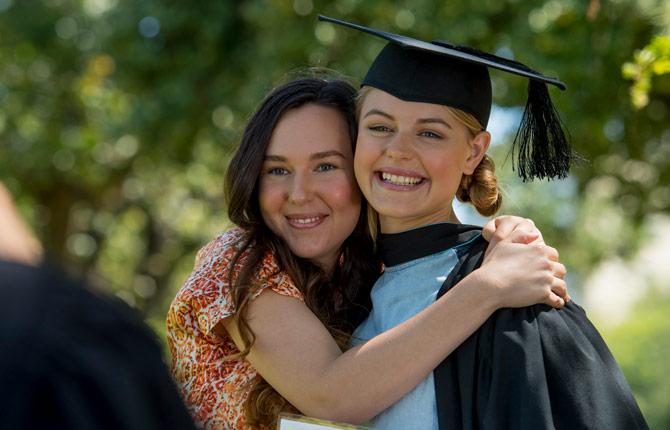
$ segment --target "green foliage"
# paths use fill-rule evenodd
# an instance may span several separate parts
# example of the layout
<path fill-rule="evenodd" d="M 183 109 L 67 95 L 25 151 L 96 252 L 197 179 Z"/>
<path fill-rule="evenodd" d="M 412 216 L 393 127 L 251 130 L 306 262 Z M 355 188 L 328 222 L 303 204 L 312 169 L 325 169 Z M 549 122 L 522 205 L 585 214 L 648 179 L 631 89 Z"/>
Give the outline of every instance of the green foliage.
<path fill-rule="evenodd" d="M 656 35 L 652 41 L 641 50 L 635 53 L 633 62 L 626 62 L 622 68 L 622 73 L 625 78 L 633 80 L 634 83 L 630 91 L 633 106 L 638 109 L 645 107 L 649 102 L 649 94 L 652 89 L 652 78 L 670 73 L 670 37 L 662 35 Z"/>
<path fill-rule="evenodd" d="M 119 295 L 142 311 L 155 329 L 160 330 L 170 301 L 192 267 L 195 251 L 228 227 L 222 200 L 222 175 L 243 124 L 263 95 L 292 70 L 313 66 L 329 67 L 359 80 L 384 42 L 368 36 L 315 20 L 318 13 L 428 40 L 439 38 L 511 56 L 567 83 L 568 91 L 549 90 L 572 136 L 574 148 L 588 160 L 577 164 L 569 181 L 529 184 L 520 183 L 506 158 L 512 135 L 495 134 L 492 152 L 508 195 L 503 212 L 532 217 L 541 228 L 547 242 L 561 250 L 561 259 L 578 280 L 589 274 L 598 263 L 613 256 L 632 256 L 643 243 L 642 224 L 652 214 L 670 214 L 670 76 L 667 72 L 669 14 L 667 1 L 485 0 L 481 1 L 389 0 L 227 0 L 190 2 L 174 0 L 0 0 L 0 177 L 14 193 L 21 210 L 44 244 L 49 257 L 91 283 Z M 493 72 L 495 103 L 514 112 L 525 102 L 525 81 Z M 647 394 L 646 377 L 629 371 L 633 388 Z M 635 108 L 630 104 L 630 77 L 645 96 L 634 95 Z M 650 417 L 662 416 L 657 403 L 646 400 Z M 615 351 L 629 339 L 615 336 L 610 340 Z M 649 321 L 650 326 L 663 327 L 659 320 Z M 639 340 L 651 338 L 640 331 Z"/>
<path fill-rule="evenodd" d="M 670 300 L 667 295 L 653 293 L 637 305 L 627 324 L 611 329 L 602 332 L 604 338 L 611 347 L 612 352 L 627 378 L 646 419 L 651 429 L 670 429 L 670 411 L 667 407 L 670 403 L 670 380 L 666 377 L 670 372 L 670 362 L 668 358 L 670 354 L 670 320 L 666 317 L 670 311 Z"/>

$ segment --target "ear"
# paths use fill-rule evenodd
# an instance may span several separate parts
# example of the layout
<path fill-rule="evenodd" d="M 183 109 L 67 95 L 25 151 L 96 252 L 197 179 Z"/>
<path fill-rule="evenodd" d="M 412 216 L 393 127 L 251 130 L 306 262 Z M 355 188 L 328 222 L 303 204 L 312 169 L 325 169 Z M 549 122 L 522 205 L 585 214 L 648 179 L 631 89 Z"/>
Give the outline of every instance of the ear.
<path fill-rule="evenodd" d="M 490 144 L 491 136 L 489 132 L 485 131 L 481 131 L 470 141 L 470 155 L 467 159 L 463 171 L 464 174 L 471 175 L 479 164 L 484 156 Z"/>

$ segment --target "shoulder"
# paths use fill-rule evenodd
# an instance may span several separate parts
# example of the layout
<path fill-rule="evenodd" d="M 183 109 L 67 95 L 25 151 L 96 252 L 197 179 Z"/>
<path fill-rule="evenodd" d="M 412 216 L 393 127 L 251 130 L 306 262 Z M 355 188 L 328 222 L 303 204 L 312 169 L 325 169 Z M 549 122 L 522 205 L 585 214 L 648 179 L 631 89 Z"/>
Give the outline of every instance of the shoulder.
<path fill-rule="evenodd" d="M 251 239 L 244 229 L 235 229 L 221 234 L 202 248 L 197 254 L 195 267 L 173 300 L 168 316 L 168 320 L 188 320 L 187 316 L 194 313 L 203 332 L 208 333 L 217 322 L 233 313 L 235 307 L 232 294 L 234 282 L 249 261 L 249 254 L 254 245 L 253 239 L 248 248 L 244 250 L 244 244 Z M 283 271 L 274 253 L 270 252 L 264 256 L 249 279 L 250 293 L 249 300 L 254 300 L 259 294 L 268 289 L 280 294 L 295 297 L 302 301 L 303 297 L 290 276 Z"/>
<path fill-rule="evenodd" d="M 544 304 L 537 304 L 532 306 L 520 308 L 506 308 L 497 310 L 483 327 L 482 333 L 489 342 L 491 346 L 496 345 L 500 346 L 507 344 L 526 347 L 532 344 L 544 350 L 548 349 L 560 354 L 561 348 L 579 345 L 582 350 L 586 344 L 590 351 L 594 346 L 603 342 L 597 330 L 581 307 L 572 300 L 561 309 L 556 309 Z"/>
<path fill-rule="evenodd" d="M 151 423 L 158 428 L 190 428 L 188 416 L 162 360 L 159 344 L 153 333 L 142 321 L 138 313 L 123 302 L 102 292 L 93 291 L 78 281 L 70 278 L 59 269 L 45 265 L 38 267 L 11 265 L 0 262 L 0 300 L 5 306 L 0 318 L 5 325 L 13 328 L 0 333 L 0 344 L 14 352 L 2 360 L 2 373 L 11 376 L 0 383 L 0 396 L 3 400 L 3 407 L 25 412 L 29 410 L 21 403 L 38 398 L 47 403 L 56 402 L 65 395 L 69 395 L 71 412 L 79 409 L 91 412 L 85 417 L 60 410 L 54 416 L 54 411 L 42 411 L 36 415 L 18 414 L 13 417 L 22 419 L 21 426 L 33 428 L 53 427 L 72 428 L 75 422 L 91 428 L 104 417 L 115 416 L 120 428 L 134 428 Z M 124 405 L 139 392 L 145 393 L 156 402 L 131 414 Z M 104 392 L 104 396 L 87 396 L 88 388 L 94 385 Z M 111 375 L 122 375 L 123 385 L 113 383 Z M 45 391 L 45 383 L 54 389 Z M 30 363 L 41 363 L 38 367 Z"/>
<path fill-rule="evenodd" d="M 177 323 L 186 324 L 196 323 L 208 327 L 202 331 L 208 332 L 211 324 L 202 321 L 209 313 L 213 313 L 216 321 L 233 312 L 230 296 L 230 273 L 234 275 L 235 271 L 232 267 L 234 257 L 242 248 L 247 233 L 241 229 L 234 229 L 221 234 L 197 251 L 194 268 L 177 293 L 169 309 L 167 320 L 168 327 Z"/>
<path fill-rule="evenodd" d="M 228 279 L 231 270 L 233 282 L 237 275 L 249 261 L 251 250 L 256 246 L 253 238 L 244 229 L 239 228 L 222 233 L 197 252 L 195 268 L 193 272 L 205 277 L 228 283 L 232 279 Z M 250 281 L 259 286 L 265 284 L 282 283 L 285 277 L 275 253 L 270 251 L 261 258 Z"/>
<path fill-rule="evenodd" d="M 220 234 L 214 239 L 199 250 L 196 255 L 196 267 L 213 261 L 222 259 L 228 261 L 232 260 L 233 256 L 242 248 L 244 243 L 248 236 L 245 230 L 238 228 Z"/>

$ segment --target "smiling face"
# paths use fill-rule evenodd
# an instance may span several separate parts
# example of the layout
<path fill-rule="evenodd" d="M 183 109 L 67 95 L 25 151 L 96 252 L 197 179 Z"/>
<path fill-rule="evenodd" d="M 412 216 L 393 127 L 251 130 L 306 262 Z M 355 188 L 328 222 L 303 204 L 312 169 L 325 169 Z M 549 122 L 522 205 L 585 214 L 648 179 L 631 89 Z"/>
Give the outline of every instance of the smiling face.
<path fill-rule="evenodd" d="M 295 255 L 312 260 L 328 271 L 333 268 L 339 257 L 343 243 L 356 226 L 361 211 L 361 194 L 354 180 L 353 165 L 353 156 L 347 124 L 339 113 L 333 109 L 312 104 L 287 111 L 280 119 L 272 134 L 259 179 L 259 201 L 262 218 L 270 229 L 285 241 Z"/>
<path fill-rule="evenodd" d="M 473 138 L 468 128 L 447 111 L 444 106 L 428 103 L 404 101 L 378 89 L 371 89 L 366 95 L 360 110 L 359 129 L 355 159 L 355 173 L 360 187 L 371 206 L 379 212 L 381 230 L 385 233 L 394 233 L 438 222 L 459 222 L 453 213 L 452 202 L 463 174 L 472 174 L 488 147 L 490 135 L 483 131 Z"/>

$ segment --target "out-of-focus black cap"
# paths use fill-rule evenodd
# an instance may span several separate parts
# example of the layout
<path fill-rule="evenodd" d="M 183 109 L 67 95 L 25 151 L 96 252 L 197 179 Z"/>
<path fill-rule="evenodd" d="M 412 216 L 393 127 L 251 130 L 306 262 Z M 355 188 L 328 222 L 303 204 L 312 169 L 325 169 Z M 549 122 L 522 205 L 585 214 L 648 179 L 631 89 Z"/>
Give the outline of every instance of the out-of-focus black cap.
<path fill-rule="evenodd" d="M 488 67 L 529 78 L 527 105 L 512 148 L 519 148 L 516 157 L 520 175 L 524 181 L 536 178 L 563 178 L 567 176 L 574 154 L 570 147 L 559 116 L 548 93 L 547 84 L 551 84 L 564 91 L 567 86 L 556 79 L 544 76 L 524 64 L 497 56 L 463 45 L 456 46 L 446 41 L 435 40 L 430 43 L 404 36 L 377 30 L 324 16 L 319 14 L 317 19 L 348 27 L 377 36 L 389 42 L 376 57 L 361 84 L 377 88 L 403 100 L 439 104 L 456 108 L 472 114 L 485 129 L 488 124 L 492 102 L 491 82 Z"/>

